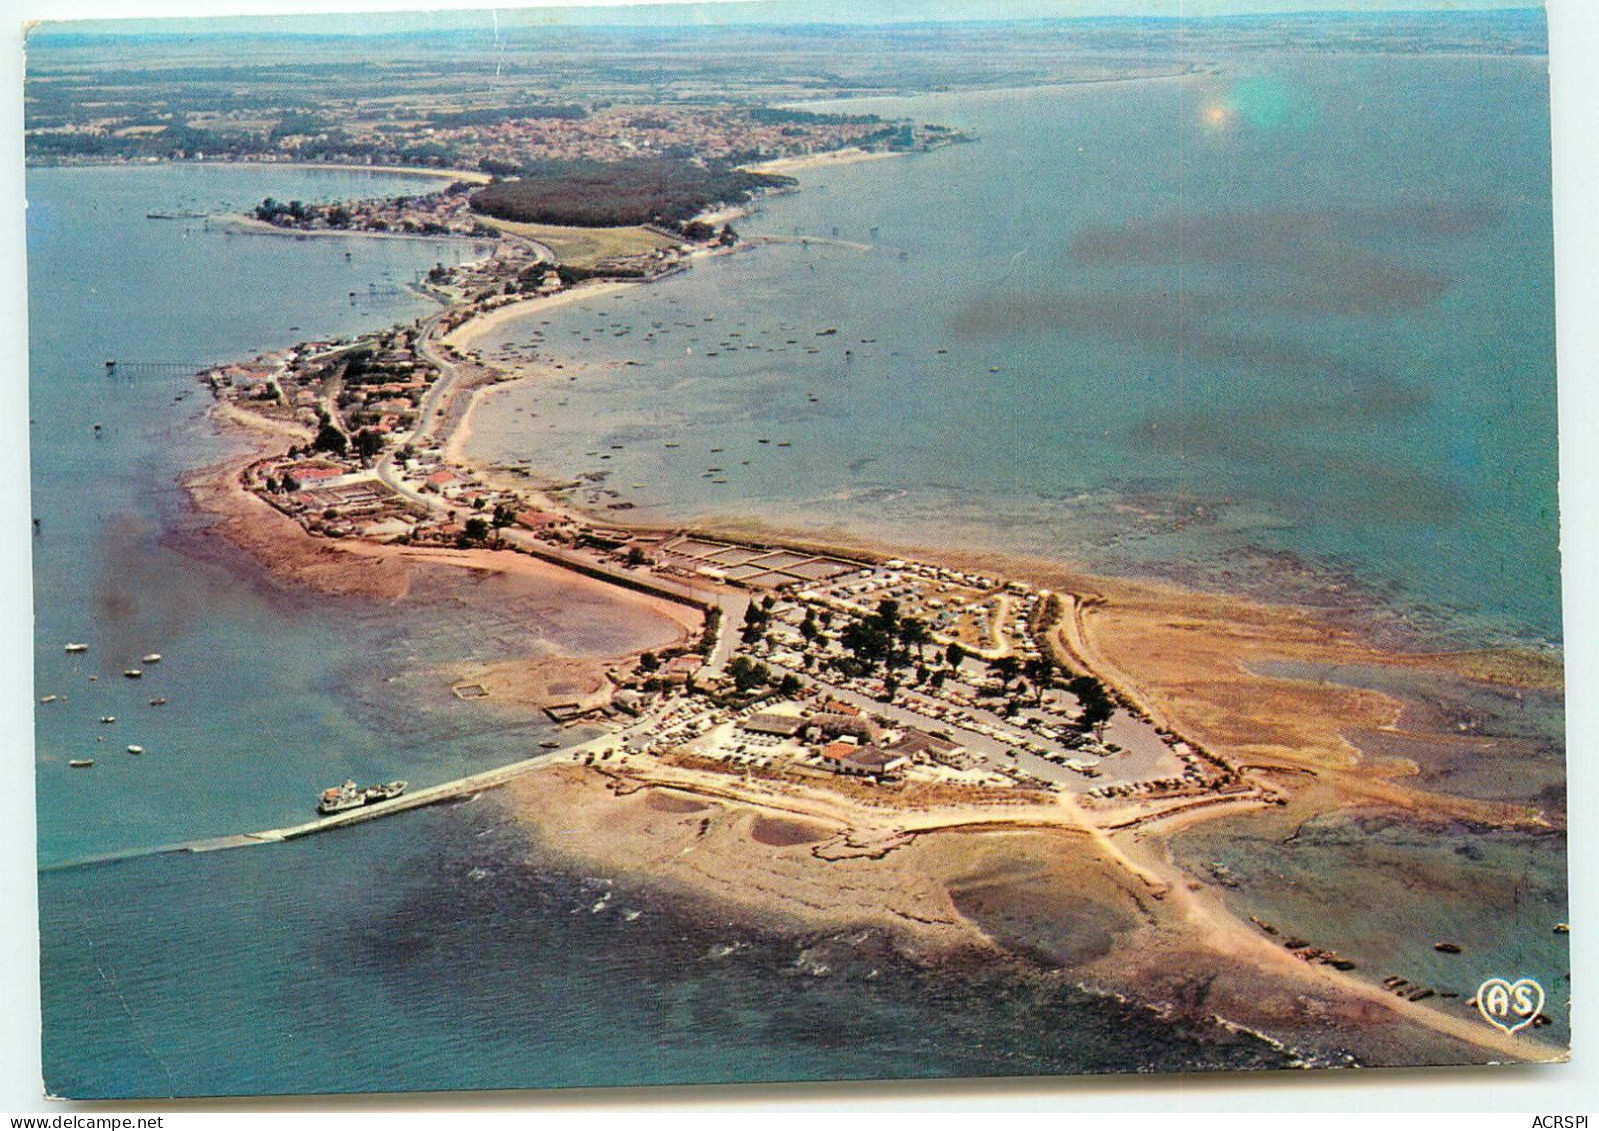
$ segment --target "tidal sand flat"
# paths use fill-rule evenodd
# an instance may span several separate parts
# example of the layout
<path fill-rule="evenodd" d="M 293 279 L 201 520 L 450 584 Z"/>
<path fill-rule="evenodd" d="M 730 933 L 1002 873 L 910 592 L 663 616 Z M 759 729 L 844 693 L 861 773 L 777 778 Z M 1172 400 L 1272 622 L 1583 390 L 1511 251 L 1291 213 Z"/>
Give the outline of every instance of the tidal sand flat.
<path fill-rule="evenodd" d="M 1075 826 L 1048 801 L 1020 809 L 919 807 L 909 799 L 891 812 L 870 796 L 772 779 L 735 783 L 681 764 L 623 766 L 561 767 L 520 779 L 496 800 L 534 840 L 537 855 L 621 883 L 641 884 L 716 919 L 726 915 L 812 940 L 811 962 L 824 968 L 858 965 L 862 943 L 884 956 L 945 973 L 989 964 L 1035 981 L 1074 984 L 1117 999 L 1157 1004 L 1167 1019 L 1216 1040 L 1228 1025 L 1275 1036 L 1285 1054 L 1310 1065 L 1409 1063 L 1420 1048 L 1436 1063 L 1475 1063 L 1483 1054 L 1479 1028 L 1308 964 L 1207 899 L 1186 873 L 1147 868 L 1116 845 Z M 1504 1043 L 1507 1054 L 1528 1056 L 1533 1046 Z"/>

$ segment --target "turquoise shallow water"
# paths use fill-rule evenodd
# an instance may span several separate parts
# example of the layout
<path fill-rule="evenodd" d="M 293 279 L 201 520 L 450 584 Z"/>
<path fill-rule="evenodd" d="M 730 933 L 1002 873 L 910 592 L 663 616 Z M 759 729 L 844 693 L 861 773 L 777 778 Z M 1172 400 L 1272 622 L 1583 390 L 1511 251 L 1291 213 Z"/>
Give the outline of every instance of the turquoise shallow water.
<path fill-rule="evenodd" d="M 1372 618 L 1454 642 L 1560 641 L 1549 159 L 1545 64 L 1535 59 L 1307 57 L 1245 59 L 1189 79 L 865 102 L 851 107 L 972 129 L 982 140 L 924 155 L 802 172 L 802 192 L 766 200 L 742 233 L 777 239 L 628 295 L 568 307 L 506 327 L 499 344 L 563 361 L 559 379 L 508 393 L 477 419 L 477 453 L 551 472 L 606 474 L 605 487 L 654 516 L 736 515 L 930 545 L 1009 549 L 1119 572 L 1155 573 L 1320 603 L 1360 605 Z"/>
<path fill-rule="evenodd" d="M 239 210 L 265 195 L 313 199 L 414 191 L 435 181 L 327 171 L 163 167 L 29 171 L 29 218 L 32 435 L 37 694 L 62 697 L 36 711 L 39 853 L 42 864 L 299 820 L 329 774 L 444 779 L 505 759 L 503 743 L 483 735 L 439 736 L 419 751 L 396 743 L 393 731 L 374 718 L 371 671 L 399 671 L 414 651 L 463 656 L 471 645 L 423 617 L 356 602 L 311 603 L 265 589 L 197 529 L 175 477 L 233 450 L 200 417 L 209 400 L 190 372 L 179 370 L 110 378 L 104 360 L 209 363 L 415 317 L 436 308 L 403 285 L 436 261 L 472 255 L 470 245 L 392 240 L 305 240 L 226 233 L 216 223 L 146 220 L 146 212 Z M 119 675 L 150 651 L 165 657 L 137 682 Z M 91 644 L 83 657 L 64 654 L 66 640 Z M 96 758 L 88 773 L 68 769 L 70 758 Z M 129 742 L 146 747 L 142 759 L 122 752 Z"/>

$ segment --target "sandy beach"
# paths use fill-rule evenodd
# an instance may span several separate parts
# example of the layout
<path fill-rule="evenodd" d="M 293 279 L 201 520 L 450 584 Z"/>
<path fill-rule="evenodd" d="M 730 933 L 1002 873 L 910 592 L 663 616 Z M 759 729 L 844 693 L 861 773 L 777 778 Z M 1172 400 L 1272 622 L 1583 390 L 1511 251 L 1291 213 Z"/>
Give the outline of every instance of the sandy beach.
<path fill-rule="evenodd" d="M 473 349 L 480 341 L 508 323 L 575 302 L 605 298 L 635 284 L 626 282 L 600 281 L 588 281 L 552 294 L 522 298 L 496 307 L 462 323 L 441 339 L 446 344 L 451 345 L 464 352 Z"/>
<path fill-rule="evenodd" d="M 790 176 L 800 172 L 842 165 L 902 156 L 911 151 L 867 150 L 854 145 L 846 148 L 796 157 L 780 158 L 745 166 L 749 171 Z"/>

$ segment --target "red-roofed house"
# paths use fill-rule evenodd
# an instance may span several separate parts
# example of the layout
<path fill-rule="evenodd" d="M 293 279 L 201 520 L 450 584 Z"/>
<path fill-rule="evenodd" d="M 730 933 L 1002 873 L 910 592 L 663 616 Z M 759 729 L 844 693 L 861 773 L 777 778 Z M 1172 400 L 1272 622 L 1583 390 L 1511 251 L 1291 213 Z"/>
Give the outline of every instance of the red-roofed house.
<path fill-rule="evenodd" d="M 335 467 L 328 467 L 302 464 L 298 464 L 289 469 L 289 473 L 297 481 L 303 484 L 307 484 L 340 477 L 349 473 L 346 469 Z"/>
<path fill-rule="evenodd" d="M 555 525 L 561 521 L 559 516 L 533 510 L 525 510 L 517 513 L 514 519 L 517 525 L 532 531 L 542 530 Z"/>

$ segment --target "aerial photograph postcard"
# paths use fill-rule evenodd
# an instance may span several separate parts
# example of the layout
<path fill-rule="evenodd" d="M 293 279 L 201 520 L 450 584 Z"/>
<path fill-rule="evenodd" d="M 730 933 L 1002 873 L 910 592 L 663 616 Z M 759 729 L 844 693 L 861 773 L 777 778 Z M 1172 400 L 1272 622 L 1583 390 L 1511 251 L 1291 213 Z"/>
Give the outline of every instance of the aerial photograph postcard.
<path fill-rule="evenodd" d="M 757 0 L 717 4 L 44 22 L 26 29 L 26 225 L 37 864 L 44 1093 L 77 1100 L 1274 1070 L 1323 1081 L 1333 1069 L 1564 1062 L 1572 1040 L 1547 17 L 1539 6 L 1284 1 Z"/>

